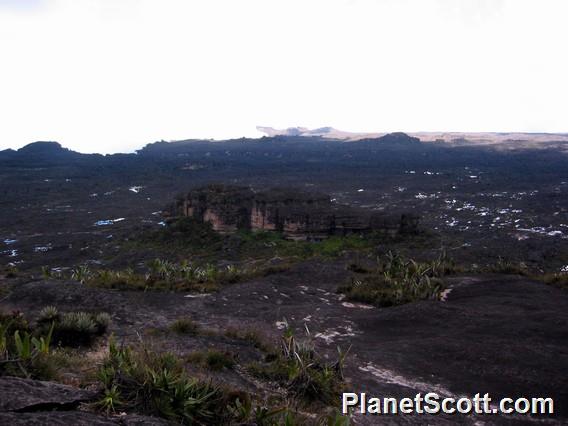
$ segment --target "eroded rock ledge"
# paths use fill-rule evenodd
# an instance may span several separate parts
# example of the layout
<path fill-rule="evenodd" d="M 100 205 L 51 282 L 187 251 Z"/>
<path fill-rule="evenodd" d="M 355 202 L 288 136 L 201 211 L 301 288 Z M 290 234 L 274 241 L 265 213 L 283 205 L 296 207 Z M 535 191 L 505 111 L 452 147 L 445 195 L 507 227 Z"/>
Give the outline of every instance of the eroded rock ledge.
<path fill-rule="evenodd" d="M 286 238 L 297 240 L 319 240 L 334 235 L 344 235 L 377 231 L 390 235 L 416 232 L 419 220 L 417 215 L 407 212 L 403 213 L 381 214 L 358 208 L 334 204 L 328 195 L 281 189 L 274 189 L 262 192 L 255 192 L 249 188 L 245 187 L 218 185 L 210 185 L 192 191 L 177 200 L 168 213 L 174 217 L 191 217 L 211 224 L 214 230 L 223 233 L 235 232 L 240 229 L 281 232 Z"/>

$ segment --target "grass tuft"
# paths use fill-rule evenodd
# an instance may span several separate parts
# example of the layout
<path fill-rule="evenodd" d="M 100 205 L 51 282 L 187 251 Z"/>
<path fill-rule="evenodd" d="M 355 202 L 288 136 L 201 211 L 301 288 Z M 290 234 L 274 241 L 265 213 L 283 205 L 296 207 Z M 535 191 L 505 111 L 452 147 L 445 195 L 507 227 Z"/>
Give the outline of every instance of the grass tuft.
<path fill-rule="evenodd" d="M 172 323 L 169 328 L 172 331 L 178 334 L 184 334 L 195 335 L 199 333 L 201 327 L 197 323 L 192 320 L 188 318 L 180 318 Z"/>

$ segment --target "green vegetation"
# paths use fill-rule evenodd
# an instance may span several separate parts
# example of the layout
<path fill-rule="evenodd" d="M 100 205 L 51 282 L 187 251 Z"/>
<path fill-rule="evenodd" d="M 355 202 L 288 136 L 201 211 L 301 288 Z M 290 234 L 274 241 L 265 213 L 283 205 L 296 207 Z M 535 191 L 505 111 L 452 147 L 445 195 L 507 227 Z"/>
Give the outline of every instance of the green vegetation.
<path fill-rule="evenodd" d="M 248 343 L 254 347 L 264 352 L 272 352 L 275 350 L 272 346 L 261 334 L 258 330 L 250 329 L 239 329 L 230 327 L 225 330 L 225 336 L 234 339 L 243 341 Z"/>
<path fill-rule="evenodd" d="M 32 330 L 22 314 L 18 312 L 14 312 L 11 314 L 0 314 L 0 376 L 5 375 L 20 376 L 28 378 L 47 379 L 51 378 L 55 375 L 54 367 L 50 361 L 51 349 L 50 349 L 54 327 L 53 322 L 46 334 L 42 335 Z"/>
<path fill-rule="evenodd" d="M 162 417 L 173 422 L 183 424 L 255 424 L 268 426 L 309 424 L 316 425 L 349 425 L 349 420 L 323 406 L 337 403 L 342 381 L 341 369 L 344 355 L 335 363 L 325 363 L 315 354 L 312 343 L 297 341 L 289 330 L 283 338 L 281 354 L 267 354 L 265 363 L 250 365 L 250 370 L 286 385 L 288 396 L 277 395 L 266 400 L 255 400 L 247 393 L 190 376 L 186 369 L 189 364 L 214 372 L 232 370 L 237 367 L 237 360 L 232 353 L 214 349 L 193 352 L 184 356 L 178 356 L 168 352 L 158 353 L 151 351 L 142 343 L 136 346 L 118 346 L 111 336 L 107 356 L 93 373 L 91 364 L 86 365 L 85 349 L 52 348 L 56 334 L 68 329 L 62 324 L 73 323 L 73 329 L 89 334 L 99 333 L 109 325 L 110 317 L 106 314 L 87 314 L 83 312 L 60 313 L 56 307 L 48 306 L 41 310 L 37 322 L 30 324 L 20 312 L 0 315 L 0 374 L 46 380 L 61 378 L 60 371 L 70 372 L 85 384 L 101 386 L 100 398 L 92 406 L 110 414 L 119 410 Z M 273 348 L 264 343 L 258 334 L 251 332 L 229 332 L 233 338 L 244 339 L 256 347 Z M 297 409 L 298 403 L 309 404 L 313 402 L 321 404 L 317 407 L 327 413 L 316 419 L 310 418 Z M 185 332 L 195 330 L 195 324 L 184 319 L 175 322 L 175 327 Z"/>
<path fill-rule="evenodd" d="M 301 340 L 296 339 L 291 329 L 287 329 L 282 339 L 280 352 L 268 354 L 264 363 L 251 363 L 247 368 L 252 375 L 262 379 L 274 381 L 285 387 L 295 397 L 307 402 L 319 402 L 329 405 L 337 405 L 342 387 L 343 376 L 342 371 L 345 358 L 347 354 L 338 349 L 339 354 L 337 362 L 326 362 L 316 354 L 313 343 L 311 339 Z"/>
<path fill-rule="evenodd" d="M 94 314 L 83 312 L 69 312 L 62 314 L 59 313 L 56 307 L 49 306 L 41 309 L 37 322 L 37 330 L 41 333 L 45 332 L 49 327 L 53 327 L 53 341 L 59 345 L 69 347 L 90 346 L 96 338 L 105 334 L 111 321 L 110 315 L 106 313 L 100 313 Z"/>
<path fill-rule="evenodd" d="M 103 410 L 110 411 L 125 407 L 136 412 L 159 416 L 174 421 L 186 424 L 211 424 L 215 422 L 222 424 L 228 421 L 231 415 L 227 407 L 233 403 L 222 389 L 209 383 L 190 378 L 186 373 L 179 359 L 170 353 L 156 354 L 145 349 L 135 350 L 129 347 L 119 347 L 111 339 L 108 356 L 99 372 L 99 378 L 103 385 L 105 394 L 99 405 Z"/>
<path fill-rule="evenodd" d="M 192 364 L 200 366 L 213 371 L 220 371 L 224 369 L 231 369 L 236 365 L 234 356 L 228 352 L 224 352 L 213 349 L 210 349 L 206 351 L 195 351 L 186 356 L 186 361 Z"/>
<path fill-rule="evenodd" d="M 527 265 L 521 262 L 514 262 L 506 260 L 500 256 L 496 263 L 489 265 L 486 269 L 487 272 L 494 273 L 517 275 L 527 275 L 529 271 Z"/>
<path fill-rule="evenodd" d="M 532 276 L 532 278 L 550 285 L 564 290 L 568 290 L 568 272 L 562 272 L 560 273 L 552 273 Z"/>
<path fill-rule="evenodd" d="M 200 328 L 198 324 L 188 318 L 180 318 L 172 323 L 170 326 L 170 330 L 176 333 L 181 334 L 185 334 L 194 335 L 198 334 Z"/>
<path fill-rule="evenodd" d="M 87 265 L 80 265 L 72 269 L 71 274 L 71 279 L 77 281 L 78 281 L 84 285 L 85 281 L 89 278 L 91 273 Z"/>
<path fill-rule="evenodd" d="M 322 416 L 316 420 L 311 419 L 290 408 L 290 404 L 285 401 L 280 405 L 274 407 L 255 401 L 245 392 L 217 386 L 210 382 L 193 378 L 188 375 L 180 358 L 170 353 L 155 353 L 143 347 L 119 347 L 112 338 L 109 345 L 109 353 L 98 373 L 98 377 L 103 386 L 103 396 L 95 405 L 108 413 L 123 410 L 161 417 L 180 424 L 256 424 L 262 426 L 273 426 L 285 424 L 291 426 L 309 424 L 347 426 L 350 419 L 341 416 L 337 411 Z M 195 363 L 201 363 L 206 368 L 217 371 L 226 368 L 234 368 L 234 359 L 228 354 L 211 350 L 209 351 L 190 354 L 186 360 Z M 299 355 L 293 339 L 288 338 L 288 348 L 295 352 L 289 353 L 290 360 Z M 298 378 L 302 376 L 299 372 L 296 376 L 297 383 L 307 385 L 311 392 L 313 387 L 311 381 Z M 307 364 L 302 371 L 310 369 L 312 375 L 316 373 L 311 364 Z"/>
<path fill-rule="evenodd" d="M 161 253 L 177 252 L 181 249 L 195 256 L 202 257 L 210 256 L 222 250 L 223 246 L 223 237 L 213 230 L 209 223 L 204 223 L 189 217 L 184 217 L 171 222 L 166 226 L 160 229 L 142 232 L 129 242 L 128 248 L 155 248 L 159 249 Z"/>
<path fill-rule="evenodd" d="M 425 299 L 437 299 L 444 287 L 440 278 L 456 271 L 455 264 L 442 253 L 436 260 L 429 262 L 417 262 L 411 259 L 406 259 L 399 255 L 390 252 L 383 258 L 377 258 L 377 265 L 375 270 L 367 272 L 366 276 L 359 278 L 352 278 L 351 282 L 339 288 L 338 292 L 346 294 L 348 300 L 373 304 L 384 307 L 399 305 Z"/>
<path fill-rule="evenodd" d="M 167 226 L 152 231 L 144 230 L 123 244 L 122 251 L 130 254 L 153 252 L 172 259 L 179 259 L 180 253 L 204 263 L 210 262 L 214 263 L 222 259 L 228 259 L 237 263 L 247 259 L 268 260 L 276 257 L 292 261 L 302 260 L 314 257 L 333 258 L 351 250 L 371 250 L 377 245 L 388 241 L 396 245 L 402 239 L 405 243 L 418 244 L 422 247 L 426 243 L 431 243 L 429 236 L 425 242 L 423 235 L 399 237 L 392 237 L 379 233 L 372 233 L 365 235 L 332 236 L 321 241 L 294 241 L 286 239 L 278 232 L 265 231 L 255 232 L 240 230 L 233 234 L 223 235 L 213 231 L 210 224 L 201 222 L 193 218 L 185 217 L 170 221 Z"/>
<path fill-rule="evenodd" d="M 263 268 L 253 266 L 244 268 L 234 265 L 216 266 L 212 264 L 194 265 L 187 261 L 176 263 L 160 259 L 155 259 L 147 263 L 147 271 L 143 273 L 128 269 L 118 271 L 103 269 L 92 271 L 86 267 L 74 268 L 71 278 L 93 287 L 123 290 L 154 291 L 184 291 L 202 293 L 218 291 L 221 286 L 239 282 L 259 276 L 264 276 L 286 270 L 289 266 L 285 265 L 268 266 Z"/>
<path fill-rule="evenodd" d="M 9 290 L 7 286 L 3 284 L 0 283 L 0 301 L 9 294 Z"/>
<path fill-rule="evenodd" d="M 19 271 L 17 267 L 15 265 L 11 263 L 3 267 L 3 271 L 5 278 L 14 278 L 18 277 Z"/>

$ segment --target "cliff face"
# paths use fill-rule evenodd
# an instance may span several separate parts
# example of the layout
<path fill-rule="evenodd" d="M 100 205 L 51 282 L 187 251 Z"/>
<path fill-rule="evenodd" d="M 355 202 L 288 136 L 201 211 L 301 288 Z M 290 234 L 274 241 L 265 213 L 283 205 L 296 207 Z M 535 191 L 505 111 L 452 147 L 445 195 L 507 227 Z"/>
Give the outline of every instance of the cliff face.
<path fill-rule="evenodd" d="M 412 214 L 394 215 L 388 216 L 371 214 L 367 211 L 346 206 L 336 206 L 326 195 L 288 191 L 279 189 L 256 193 L 247 188 L 217 185 L 213 185 L 192 191 L 177 201 L 172 212 L 173 216 L 188 216 L 211 224 L 213 229 L 221 233 L 229 233 L 243 229 L 281 232 L 286 238 L 297 240 L 319 240 L 334 235 L 343 235 L 373 231 L 379 231 L 391 235 L 403 233 L 415 232 L 418 224 L 418 217 Z"/>

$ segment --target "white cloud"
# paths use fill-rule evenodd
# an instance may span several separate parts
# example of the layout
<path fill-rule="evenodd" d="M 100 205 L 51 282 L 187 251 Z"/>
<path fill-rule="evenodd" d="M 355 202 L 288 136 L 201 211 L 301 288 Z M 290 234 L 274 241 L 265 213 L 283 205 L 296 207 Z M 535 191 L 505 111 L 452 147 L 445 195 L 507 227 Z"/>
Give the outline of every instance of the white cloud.
<path fill-rule="evenodd" d="M 207 0 L 63 0 L 27 1 L 27 8 L 15 7 L 17 0 L 0 0 L 0 148 L 18 147 L 35 140 L 59 140 L 63 145 L 85 152 L 129 151 L 157 139 L 256 136 L 256 124 L 280 127 L 303 125 L 311 127 L 329 125 L 347 130 L 370 131 L 406 130 L 507 131 L 567 131 L 566 112 L 568 61 L 564 52 L 568 29 L 564 22 L 568 7 L 564 0 L 463 0 L 371 0 L 255 1 Z"/>

